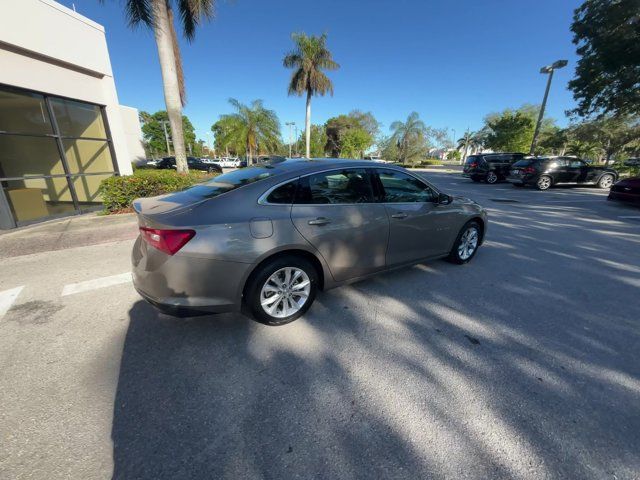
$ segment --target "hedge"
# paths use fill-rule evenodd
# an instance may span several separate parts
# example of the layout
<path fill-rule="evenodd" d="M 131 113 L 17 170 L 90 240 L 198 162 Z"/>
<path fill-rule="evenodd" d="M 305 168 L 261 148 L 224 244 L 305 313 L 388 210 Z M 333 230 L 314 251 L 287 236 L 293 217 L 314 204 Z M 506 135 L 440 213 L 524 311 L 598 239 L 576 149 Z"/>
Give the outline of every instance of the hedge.
<path fill-rule="evenodd" d="M 104 214 L 132 212 L 132 203 L 135 199 L 143 197 L 150 197 L 185 189 L 193 185 L 214 177 L 215 175 L 207 174 L 198 171 L 185 174 L 180 174 L 172 170 L 155 170 L 137 169 L 132 176 L 116 176 L 103 180 L 100 185 L 99 189 L 104 205 Z"/>

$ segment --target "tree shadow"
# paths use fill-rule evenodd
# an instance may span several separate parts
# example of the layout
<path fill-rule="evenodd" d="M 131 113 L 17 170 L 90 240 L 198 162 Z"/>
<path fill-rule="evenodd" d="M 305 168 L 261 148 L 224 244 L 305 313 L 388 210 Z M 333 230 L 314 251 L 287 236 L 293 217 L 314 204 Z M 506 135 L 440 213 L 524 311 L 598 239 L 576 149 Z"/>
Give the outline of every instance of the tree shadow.
<path fill-rule="evenodd" d="M 640 367 L 637 350 L 640 343 L 640 265 L 624 253 L 637 246 L 634 228 L 614 222 L 601 226 L 580 218 L 576 211 L 507 206 L 490 226 L 488 241 L 471 264 L 462 267 L 436 262 L 385 274 L 354 285 L 322 293 L 306 317 L 284 327 L 266 327 L 234 314 L 182 320 L 163 315 L 141 300 L 133 306 L 123 352 L 113 417 L 114 478 L 345 478 L 636 478 L 640 465 Z M 525 224 L 516 222 L 524 213 L 531 220 Z"/>

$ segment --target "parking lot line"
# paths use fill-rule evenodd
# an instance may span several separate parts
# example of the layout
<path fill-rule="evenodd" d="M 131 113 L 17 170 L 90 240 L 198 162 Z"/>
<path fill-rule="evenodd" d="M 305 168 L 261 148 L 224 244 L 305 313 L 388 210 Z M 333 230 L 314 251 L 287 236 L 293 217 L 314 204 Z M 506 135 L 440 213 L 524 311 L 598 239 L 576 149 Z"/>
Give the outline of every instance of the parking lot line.
<path fill-rule="evenodd" d="M 121 274 L 99 278 L 77 283 L 65 285 L 63 288 L 61 296 L 65 296 L 102 288 L 132 282 L 131 272 L 127 272 Z"/>
<path fill-rule="evenodd" d="M 24 287 L 23 285 L 18 287 L 0 292 L 0 319 L 4 316 L 11 307 L 14 302 Z"/>

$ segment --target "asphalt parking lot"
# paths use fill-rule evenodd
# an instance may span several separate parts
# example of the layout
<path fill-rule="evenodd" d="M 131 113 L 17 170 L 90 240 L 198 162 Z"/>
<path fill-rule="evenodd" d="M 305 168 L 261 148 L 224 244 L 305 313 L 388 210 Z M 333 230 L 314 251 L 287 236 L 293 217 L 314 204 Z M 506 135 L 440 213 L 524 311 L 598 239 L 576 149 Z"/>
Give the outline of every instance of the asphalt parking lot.
<path fill-rule="evenodd" d="M 5 256 L 0 262 L 0 479 L 106 478 L 135 479 L 227 478 L 231 479 L 406 478 L 640 479 L 640 208 L 606 202 L 606 193 L 592 188 L 555 189 L 545 192 L 500 185 L 475 184 L 454 174 L 427 173 L 425 177 L 449 193 L 469 196 L 490 209 L 490 228 L 486 242 L 469 266 L 456 266 L 440 261 L 401 270 L 321 294 L 304 318 L 283 327 L 267 327 L 233 314 L 183 320 L 159 314 L 136 294 L 127 277 L 135 226 L 133 219 L 120 221 L 117 241 L 47 251 L 42 247 L 27 255 Z"/>

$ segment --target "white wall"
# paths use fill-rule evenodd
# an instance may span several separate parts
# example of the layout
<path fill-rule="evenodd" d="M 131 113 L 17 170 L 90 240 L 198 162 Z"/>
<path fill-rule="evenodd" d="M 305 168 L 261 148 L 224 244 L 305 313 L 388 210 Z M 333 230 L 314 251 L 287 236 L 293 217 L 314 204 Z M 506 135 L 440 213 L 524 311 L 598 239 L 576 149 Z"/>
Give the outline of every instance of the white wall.
<path fill-rule="evenodd" d="M 142 141 L 143 136 L 139 119 L 139 113 L 137 109 L 131 107 L 120 105 L 123 128 L 126 139 L 127 146 L 130 156 L 132 162 L 137 163 L 145 162 L 146 157 Z"/>
<path fill-rule="evenodd" d="M 0 0 L 0 83 L 104 105 L 112 136 L 113 144 L 119 169 L 122 174 L 131 174 L 131 161 L 139 154 L 129 151 L 114 81 L 103 27 L 52 0 Z"/>

